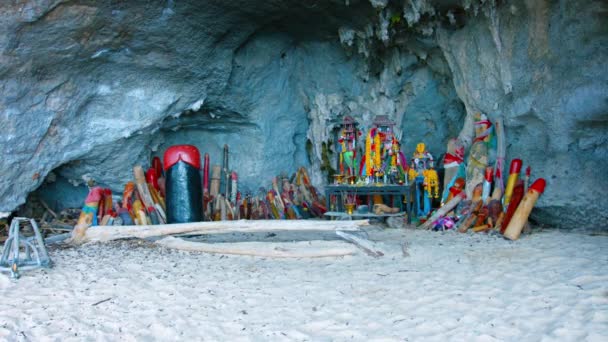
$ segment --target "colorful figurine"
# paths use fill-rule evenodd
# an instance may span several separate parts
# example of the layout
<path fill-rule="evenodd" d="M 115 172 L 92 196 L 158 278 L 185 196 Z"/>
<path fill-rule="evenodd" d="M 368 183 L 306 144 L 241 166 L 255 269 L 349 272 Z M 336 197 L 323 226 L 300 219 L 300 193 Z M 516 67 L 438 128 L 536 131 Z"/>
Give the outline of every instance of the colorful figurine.
<path fill-rule="evenodd" d="M 413 182 L 418 175 L 418 173 L 415 166 L 414 160 L 411 161 L 411 165 L 409 168 L 407 173 L 408 175 L 407 179 L 409 184 L 410 183 Z"/>
<path fill-rule="evenodd" d="M 407 178 L 408 165 L 405 157 L 403 153 L 400 149 L 400 144 L 398 140 L 394 136 L 392 139 L 392 143 L 389 149 L 386 150 L 385 155 L 385 164 L 389 165 L 387 172 L 389 182 L 393 184 L 403 184 L 406 182 Z"/>
<path fill-rule="evenodd" d="M 424 181 L 425 190 L 429 197 L 431 196 L 436 199 L 439 198 L 439 181 L 437 172 L 434 169 L 434 163 L 431 161 L 428 169 L 423 171 Z"/>
<path fill-rule="evenodd" d="M 393 130 L 395 123 L 389 119 L 387 115 L 379 115 L 374 119 L 373 126 L 370 130 L 366 140 L 365 155 L 365 174 L 360 175 L 368 177 L 368 181 L 372 181 L 379 182 L 381 176 L 384 180 L 387 165 L 383 163 L 384 152 L 390 150 L 393 144 L 394 135 Z"/>
<path fill-rule="evenodd" d="M 434 169 L 434 160 L 432 155 L 427 151 L 424 143 L 419 143 L 413 156 L 413 163 L 417 173 L 416 180 L 416 198 L 418 210 L 418 216 L 428 216 L 431 209 L 431 196 L 437 198 L 439 197 L 438 184 L 438 177 L 437 173 Z M 420 207 L 420 190 L 421 186 L 424 189 L 422 194 L 424 205 Z"/>
<path fill-rule="evenodd" d="M 354 176 L 357 169 L 357 163 L 356 159 L 357 157 L 356 148 L 357 146 L 356 141 L 360 134 L 360 133 L 357 129 L 357 122 L 350 116 L 345 116 L 343 119 L 343 126 L 338 139 L 339 167 L 340 175 L 346 175 L 347 177 Z"/>
<path fill-rule="evenodd" d="M 433 156 L 427 151 L 424 143 L 420 143 L 416 145 L 416 150 L 413 155 L 413 159 L 415 164 L 416 169 L 419 173 L 423 170 L 427 169 L 429 163 L 434 161 Z"/>

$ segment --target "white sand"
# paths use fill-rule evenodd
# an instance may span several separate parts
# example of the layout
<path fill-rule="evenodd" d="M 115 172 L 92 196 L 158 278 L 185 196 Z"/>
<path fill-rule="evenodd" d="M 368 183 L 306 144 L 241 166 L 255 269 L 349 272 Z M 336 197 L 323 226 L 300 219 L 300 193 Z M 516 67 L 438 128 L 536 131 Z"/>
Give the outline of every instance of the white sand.
<path fill-rule="evenodd" d="M 608 341 L 608 237 L 555 231 L 538 232 L 513 243 L 493 236 L 405 230 L 389 230 L 370 233 L 386 254 L 377 260 L 362 253 L 350 257 L 317 259 L 278 259 L 186 253 L 133 242 L 122 242 L 65 249 L 51 249 L 54 269 L 25 272 L 17 282 L 0 275 L 0 340 L 16 341 L 123 340 L 195 340 L 224 341 L 307 340 L 312 341 L 353 340 L 495 341 Z M 403 258 L 399 242 L 408 239 L 410 257 Z"/>

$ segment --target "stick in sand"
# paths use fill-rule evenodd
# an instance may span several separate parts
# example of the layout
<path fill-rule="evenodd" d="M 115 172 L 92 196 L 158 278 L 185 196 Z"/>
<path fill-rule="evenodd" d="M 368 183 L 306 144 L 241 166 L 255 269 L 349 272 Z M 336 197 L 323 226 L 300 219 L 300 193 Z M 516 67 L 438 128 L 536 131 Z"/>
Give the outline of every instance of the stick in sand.
<path fill-rule="evenodd" d="M 222 172 L 224 177 L 225 182 L 224 193 L 224 197 L 226 198 L 230 198 L 230 190 L 229 192 L 230 184 L 230 180 L 229 159 L 229 148 L 227 144 L 225 144 L 223 150 L 223 168 Z"/>
<path fill-rule="evenodd" d="M 212 168 L 211 182 L 210 189 L 210 193 L 213 198 L 216 198 L 219 193 L 220 186 L 221 172 L 221 166 L 219 165 L 214 165 Z"/>
<path fill-rule="evenodd" d="M 136 186 L 145 207 L 149 207 L 154 206 L 154 202 L 150 193 L 146 180 L 145 174 L 142 167 L 140 165 L 136 165 L 133 169 L 134 176 L 136 181 Z"/>
<path fill-rule="evenodd" d="M 112 297 L 110 297 L 92 304 L 92 306 L 96 306 L 100 304 L 108 301 L 112 299 Z"/>
<path fill-rule="evenodd" d="M 505 135 L 504 126 L 503 122 L 502 117 L 498 117 L 495 123 L 495 133 L 497 140 L 497 151 L 496 162 L 494 168 L 494 190 L 492 194 L 492 199 L 500 200 L 504 193 L 504 181 L 503 176 L 505 156 L 506 155 L 505 140 Z"/>
<path fill-rule="evenodd" d="M 208 153 L 205 153 L 204 157 L 203 178 L 203 192 L 204 194 L 208 194 L 209 190 L 209 168 L 210 158 Z"/>

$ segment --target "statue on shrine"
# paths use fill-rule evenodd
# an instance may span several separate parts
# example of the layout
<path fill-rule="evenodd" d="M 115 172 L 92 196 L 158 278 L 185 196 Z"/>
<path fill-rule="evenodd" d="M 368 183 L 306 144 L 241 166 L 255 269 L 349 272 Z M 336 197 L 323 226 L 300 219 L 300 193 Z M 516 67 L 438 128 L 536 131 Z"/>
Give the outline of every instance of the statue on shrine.
<path fill-rule="evenodd" d="M 374 118 L 373 125 L 367 136 L 365 150 L 365 173 L 360 175 L 368 177 L 368 181 L 374 182 L 387 181 L 387 168 L 390 164 L 384 163 L 385 155 L 391 156 L 390 155 L 394 142 L 394 125 L 396 124 L 385 115 L 379 115 Z"/>
<path fill-rule="evenodd" d="M 350 116 L 344 116 L 342 127 L 338 141 L 339 165 L 339 171 L 341 175 L 345 175 L 347 177 L 355 176 L 358 165 L 357 160 L 357 139 L 361 134 L 357 127 L 358 123 Z"/>
<path fill-rule="evenodd" d="M 393 136 L 391 146 L 385 152 L 384 164 L 383 169 L 387 170 L 386 173 L 387 174 L 389 183 L 396 184 L 405 184 L 407 177 L 407 172 L 409 167 L 407 163 L 406 159 L 403 153 L 400 149 L 400 144 L 398 140 Z"/>
<path fill-rule="evenodd" d="M 426 145 L 423 143 L 418 143 L 412 157 L 414 166 L 416 170 L 416 176 L 415 180 L 416 184 L 416 197 L 418 209 L 418 216 L 426 216 L 430 213 L 431 207 L 431 198 L 439 198 L 439 186 L 438 175 L 434 167 L 434 160 L 432 154 L 426 150 Z M 420 205 L 420 187 L 424 188 L 422 194 L 423 206 Z"/>
<path fill-rule="evenodd" d="M 429 163 L 434 162 L 433 156 L 426 149 L 426 145 L 423 143 L 418 143 L 415 151 L 412 157 L 417 172 L 420 173 L 425 170 L 429 168 Z"/>

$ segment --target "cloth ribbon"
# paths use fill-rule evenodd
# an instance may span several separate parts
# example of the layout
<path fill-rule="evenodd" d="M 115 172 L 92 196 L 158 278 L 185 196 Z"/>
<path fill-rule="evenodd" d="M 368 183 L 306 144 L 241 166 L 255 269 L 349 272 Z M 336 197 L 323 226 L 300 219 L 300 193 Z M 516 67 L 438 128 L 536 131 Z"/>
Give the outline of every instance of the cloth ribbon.
<path fill-rule="evenodd" d="M 473 142 L 475 143 L 476 142 L 481 141 L 486 138 L 490 134 L 492 127 L 492 123 L 488 120 L 483 120 L 475 122 L 475 126 L 486 125 L 487 125 L 487 129 L 481 133 L 475 138 Z"/>
<path fill-rule="evenodd" d="M 451 167 L 455 167 L 462 163 L 464 161 L 464 157 L 457 152 L 456 154 L 446 153 L 444 159 L 444 167 L 450 168 Z"/>
<path fill-rule="evenodd" d="M 95 205 L 96 206 L 88 205 L 87 206 L 86 202 L 82 209 L 82 212 L 89 214 L 92 214 L 92 226 L 97 226 L 98 224 L 98 219 L 96 214 L 97 214 L 98 207 L 97 204 L 99 203 L 94 203 Z"/>

